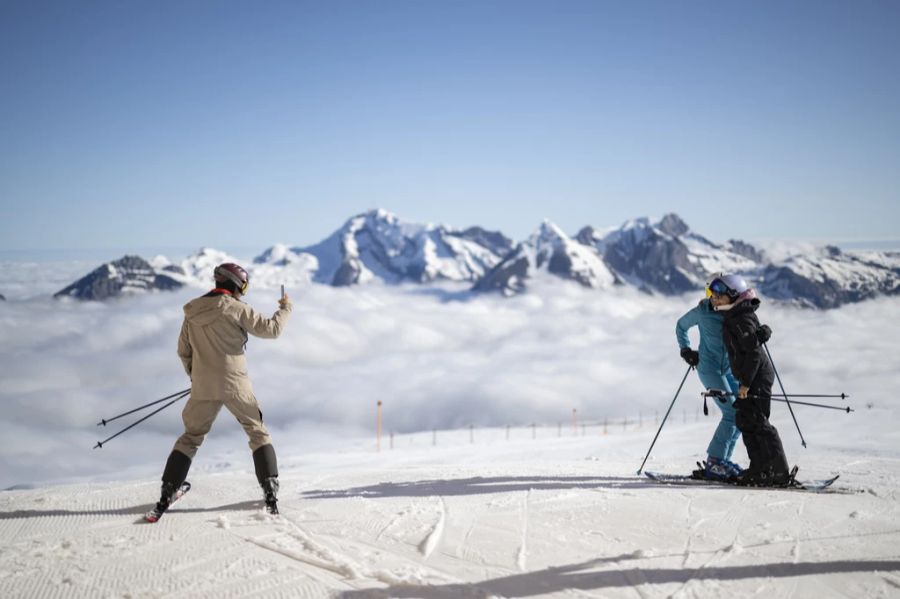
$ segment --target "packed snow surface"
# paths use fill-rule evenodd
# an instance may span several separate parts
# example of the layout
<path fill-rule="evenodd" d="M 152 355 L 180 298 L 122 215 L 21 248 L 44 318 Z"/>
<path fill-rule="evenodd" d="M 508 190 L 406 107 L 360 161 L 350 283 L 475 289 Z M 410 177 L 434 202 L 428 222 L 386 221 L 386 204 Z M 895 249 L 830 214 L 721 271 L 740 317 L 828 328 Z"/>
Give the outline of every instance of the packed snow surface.
<path fill-rule="evenodd" d="M 249 455 L 236 448 L 232 465 L 215 472 L 199 470 L 191 478 L 194 488 L 155 525 L 141 521 L 159 492 L 156 480 L 122 481 L 3 492 L 0 499 L 0 597 L 339 597 L 345 599 L 395 597 L 453 598 L 458 597 L 891 597 L 900 594 L 900 451 L 855 452 L 815 440 L 840 429 L 809 431 L 814 449 L 791 455 L 807 478 L 842 474 L 830 491 L 820 493 L 713 486 L 687 487 L 659 485 L 635 473 L 657 427 L 649 421 L 632 425 L 548 428 L 484 429 L 429 432 L 383 439 L 378 453 L 373 439 L 348 442 L 339 449 L 281 457 L 281 516 L 264 514 Z M 647 469 L 678 472 L 689 468 L 712 429 L 711 421 L 674 418 L 666 425 Z M 875 422 L 884 414 L 860 412 L 854 427 Z M 795 433 L 783 425 L 784 437 Z"/>

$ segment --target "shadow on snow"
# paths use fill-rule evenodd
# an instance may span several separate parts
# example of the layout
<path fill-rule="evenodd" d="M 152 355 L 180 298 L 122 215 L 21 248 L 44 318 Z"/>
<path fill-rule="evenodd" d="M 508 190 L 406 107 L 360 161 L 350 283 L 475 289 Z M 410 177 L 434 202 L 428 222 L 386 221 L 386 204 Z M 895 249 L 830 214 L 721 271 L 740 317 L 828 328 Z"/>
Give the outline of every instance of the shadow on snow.
<path fill-rule="evenodd" d="M 81 510 L 66 510 L 62 509 L 40 510 L 20 510 L 5 512 L 0 512 L 0 520 L 27 518 L 80 516 L 108 516 L 143 515 L 153 507 L 155 503 L 145 505 L 111 509 Z M 167 513 L 171 514 L 184 513 L 201 513 L 225 511 L 236 511 L 260 509 L 263 504 L 262 500 L 249 500 L 220 506 L 205 508 L 199 508 L 182 507 L 181 505 L 173 506 Z"/>
<path fill-rule="evenodd" d="M 803 562 L 799 563 L 775 563 L 739 566 L 727 566 L 677 569 L 673 568 L 635 568 L 601 571 L 583 571 L 600 566 L 610 559 L 599 559 L 573 565 L 502 577 L 477 583 L 437 585 L 396 585 L 385 588 L 360 589 L 341 593 L 339 599 L 417 598 L 432 599 L 484 598 L 492 596 L 513 597 L 528 597 L 574 589 L 586 591 L 608 588 L 632 587 L 643 584 L 682 584 L 695 580 L 731 581 L 758 578 L 782 578 L 863 572 L 900 572 L 900 560 Z"/>
<path fill-rule="evenodd" d="M 614 489 L 647 488 L 648 484 L 633 477 L 587 476 L 565 477 L 540 476 L 524 477 L 474 477 L 462 479 L 441 479 L 405 482 L 385 482 L 372 485 L 339 490 L 326 489 L 305 491 L 303 495 L 307 498 L 319 499 L 361 497 L 373 498 L 400 497 L 457 496 L 536 490 L 593 489 Z M 648 479 L 650 486 L 658 486 Z"/>
<path fill-rule="evenodd" d="M 682 492 L 687 488 L 715 491 L 734 492 L 783 491 L 796 492 L 796 490 L 783 488 L 745 487 L 734 485 L 676 485 L 658 482 L 642 477 L 588 476 L 561 477 L 546 476 L 522 477 L 474 477 L 462 479 L 443 479 L 403 482 L 387 482 L 345 489 L 321 489 L 305 491 L 301 494 L 308 499 L 327 499 L 361 497 L 371 498 L 449 496 L 460 496 L 535 490 L 600 489 L 622 490 L 654 488 Z"/>

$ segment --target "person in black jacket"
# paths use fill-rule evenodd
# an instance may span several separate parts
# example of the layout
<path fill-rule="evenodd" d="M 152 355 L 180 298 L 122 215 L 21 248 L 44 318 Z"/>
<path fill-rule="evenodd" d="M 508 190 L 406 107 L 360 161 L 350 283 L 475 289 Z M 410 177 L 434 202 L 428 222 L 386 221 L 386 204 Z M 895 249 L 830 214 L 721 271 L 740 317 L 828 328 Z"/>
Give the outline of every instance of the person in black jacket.
<path fill-rule="evenodd" d="M 766 325 L 760 325 L 756 312 L 761 302 L 755 293 L 739 275 L 728 274 L 717 278 L 710 283 L 711 300 L 716 310 L 724 312 L 723 337 L 733 373 L 740 385 L 734 406 L 736 410 L 736 424 L 741 433 L 750 461 L 750 467 L 736 477 L 736 484 L 754 486 L 784 486 L 789 484 L 791 476 L 781 440 L 777 430 L 769 421 L 772 388 L 774 381 L 774 370 L 762 346 L 771 337 L 771 329 Z"/>

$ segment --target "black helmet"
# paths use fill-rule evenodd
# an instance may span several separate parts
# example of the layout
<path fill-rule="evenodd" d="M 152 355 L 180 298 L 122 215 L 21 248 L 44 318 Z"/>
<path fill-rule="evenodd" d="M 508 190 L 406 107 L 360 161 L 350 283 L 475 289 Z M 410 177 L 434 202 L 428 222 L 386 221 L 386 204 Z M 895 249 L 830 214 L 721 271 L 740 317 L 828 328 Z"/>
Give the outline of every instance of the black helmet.
<path fill-rule="evenodd" d="M 236 288 L 244 295 L 249 287 L 249 276 L 246 270 L 242 267 L 234 263 L 223 263 L 216 267 L 214 271 L 214 278 L 217 284 L 221 283 L 230 282 L 234 284 Z"/>

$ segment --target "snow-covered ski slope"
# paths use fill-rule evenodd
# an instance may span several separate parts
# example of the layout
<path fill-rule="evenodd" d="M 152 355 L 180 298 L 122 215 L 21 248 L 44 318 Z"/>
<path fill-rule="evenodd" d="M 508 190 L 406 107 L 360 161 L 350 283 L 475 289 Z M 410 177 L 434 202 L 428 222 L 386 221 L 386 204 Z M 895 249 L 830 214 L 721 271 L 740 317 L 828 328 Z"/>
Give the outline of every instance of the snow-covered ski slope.
<path fill-rule="evenodd" d="M 281 517 L 264 515 L 249 456 L 236 449 L 231 466 L 214 473 L 199 467 L 191 478 L 193 489 L 156 524 L 143 523 L 142 515 L 156 499 L 159 482 L 147 479 L 0 492 L 0 597 L 338 597 L 346 599 L 388 597 L 625 597 L 900 597 L 900 450 L 894 437 L 843 445 L 831 442 L 850 421 L 857 431 L 869 427 L 880 437 L 892 412 L 872 409 L 834 420 L 807 418 L 810 449 L 801 451 L 787 422 L 778 420 L 790 457 L 807 477 L 842 474 L 829 493 L 810 493 L 725 487 L 680 487 L 657 484 L 635 473 L 657 427 L 651 423 L 603 435 L 599 426 L 580 437 L 569 431 L 517 429 L 480 429 L 451 432 L 439 432 L 436 447 L 431 432 L 395 437 L 393 450 L 384 439 L 381 453 L 374 452 L 374 439 L 349 442 L 340 450 L 281 457 Z M 714 426 L 712 419 L 685 422 L 675 417 L 665 428 L 647 466 L 659 471 L 684 472 L 699 457 Z"/>

